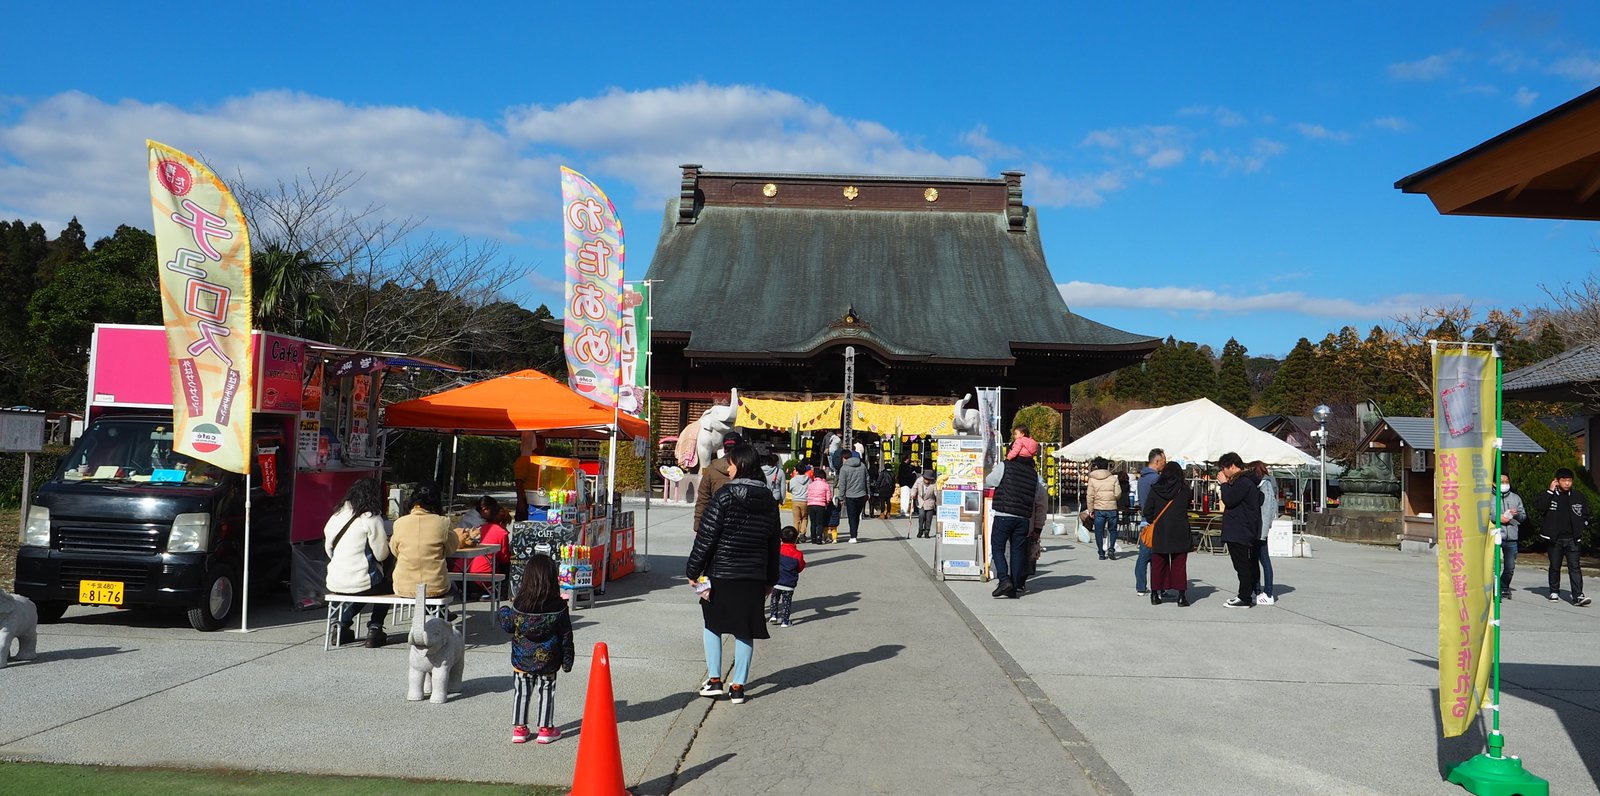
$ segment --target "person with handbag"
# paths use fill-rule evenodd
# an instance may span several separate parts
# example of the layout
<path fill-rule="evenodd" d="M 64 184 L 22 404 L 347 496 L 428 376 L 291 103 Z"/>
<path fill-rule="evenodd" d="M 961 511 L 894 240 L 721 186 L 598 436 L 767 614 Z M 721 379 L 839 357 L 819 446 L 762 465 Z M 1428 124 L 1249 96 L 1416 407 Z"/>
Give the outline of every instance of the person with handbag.
<path fill-rule="evenodd" d="M 389 572 L 392 561 L 388 531 L 384 518 L 384 503 L 378 482 L 372 478 L 362 478 L 352 484 L 337 511 L 329 519 L 324 527 L 325 549 L 328 559 L 326 586 L 330 593 L 349 595 L 385 595 L 393 593 Z M 381 648 L 388 642 L 383 627 L 390 606 L 371 604 L 365 647 Z M 337 644 L 353 643 L 352 621 L 365 604 L 345 601 L 340 608 Z"/>
<path fill-rule="evenodd" d="M 1167 462 L 1151 487 L 1142 510 L 1146 523 L 1141 528 L 1140 545 L 1151 549 L 1150 576 L 1150 599 L 1152 605 L 1160 605 L 1164 591 L 1177 591 L 1179 606 L 1188 607 L 1186 560 L 1193 547 L 1193 539 L 1187 512 L 1190 494 L 1181 465 L 1176 462 Z"/>

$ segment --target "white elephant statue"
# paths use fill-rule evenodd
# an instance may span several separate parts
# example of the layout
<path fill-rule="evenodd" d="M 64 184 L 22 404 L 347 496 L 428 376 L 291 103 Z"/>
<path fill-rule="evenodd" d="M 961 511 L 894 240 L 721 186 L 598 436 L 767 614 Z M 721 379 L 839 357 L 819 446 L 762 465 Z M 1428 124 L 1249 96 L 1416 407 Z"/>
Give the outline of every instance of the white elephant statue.
<path fill-rule="evenodd" d="M 953 406 L 953 429 L 958 434 L 965 434 L 976 435 L 981 433 L 981 414 L 975 406 L 969 407 L 973 399 L 972 393 L 967 393 Z"/>
<path fill-rule="evenodd" d="M 431 703 L 445 704 L 449 693 L 460 689 L 464 665 L 464 641 L 445 617 L 425 618 L 426 584 L 418 584 L 416 608 L 408 637 L 410 643 L 407 700 L 420 701 L 431 693 Z"/>
<path fill-rule="evenodd" d="M 12 639 L 18 642 L 17 660 L 33 660 L 36 656 L 37 628 L 38 616 L 36 606 L 28 598 L 10 593 L 0 587 L 0 669 L 6 668 L 11 657 Z"/>
<path fill-rule="evenodd" d="M 722 450 L 723 437 L 729 431 L 733 430 L 738 408 L 732 404 L 725 406 L 714 406 L 704 412 L 700 418 L 697 442 L 698 464 L 702 469 L 714 461 Z"/>

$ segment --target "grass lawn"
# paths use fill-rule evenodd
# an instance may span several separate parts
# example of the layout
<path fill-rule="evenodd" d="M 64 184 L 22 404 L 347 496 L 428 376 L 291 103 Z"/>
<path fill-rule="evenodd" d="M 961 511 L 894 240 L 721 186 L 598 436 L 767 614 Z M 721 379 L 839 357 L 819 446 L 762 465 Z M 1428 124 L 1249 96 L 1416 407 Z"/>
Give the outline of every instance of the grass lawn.
<path fill-rule="evenodd" d="M 297 774 L 238 771 L 170 770 L 12 762 L 0 762 L 0 792 L 37 795 L 94 793 L 130 796 L 179 796 L 209 794 L 247 794 L 251 796 L 304 796 L 308 794 L 374 795 L 378 794 L 448 796 L 452 794 L 485 794 L 489 796 L 549 796 L 565 792 L 566 788 L 369 778 L 334 777 Z"/>

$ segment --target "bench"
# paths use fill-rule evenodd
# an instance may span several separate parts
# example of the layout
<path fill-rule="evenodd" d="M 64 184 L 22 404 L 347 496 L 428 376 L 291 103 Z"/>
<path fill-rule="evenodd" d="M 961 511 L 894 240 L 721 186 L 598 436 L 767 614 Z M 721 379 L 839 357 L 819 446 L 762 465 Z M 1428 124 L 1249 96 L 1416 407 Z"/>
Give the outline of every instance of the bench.
<path fill-rule="evenodd" d="M 350 595 L 330 593 L 323 595 L 327 610 L 324 644 L 324 651 L 338 647 L 338 616 L 340 607 L 346 603 L 391 605 L 400 608 L 415 607 L 416 597 L 404 597 L 397 595 Z M 428 597 L 424 602 L 425 607 L 447 612 L 451 601 L 450 595 L 436 597 Z M 461 629 L 464 638 L 465 609 L 460 614 Z"/>
<path fill-rule="evenodd" d="M 497 612 L 501 601 L 500 586 L 506 579 L 506 573 L 485 573 L 451 572 L 447 574 L 450 580 L 459 584 L 465 598 L 468 583 L 490 584 L 491 604 L 491 610 Z"/>

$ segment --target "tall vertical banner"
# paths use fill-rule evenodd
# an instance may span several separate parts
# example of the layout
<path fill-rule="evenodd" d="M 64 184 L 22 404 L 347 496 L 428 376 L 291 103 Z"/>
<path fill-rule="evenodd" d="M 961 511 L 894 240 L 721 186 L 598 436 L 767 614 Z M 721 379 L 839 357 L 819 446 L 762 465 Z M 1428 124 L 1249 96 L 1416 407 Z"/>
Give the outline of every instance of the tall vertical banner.
<path fill-rule="evenodd" d="M 1497 354 L 1492 348 L 1436 343 L 1432 354 L 1436 465 L 1435 470 L 1435 514 L 1439 539 L 1439 654 L 1441 727 L 1446 738 L 1462 735 L 1474 720 L 1486 694 L 1492 659 L 1492 640 L 1486 631 L 1492 609 L 1496 547 L 1488 536 L 1496 514 L 1495 476 L 1499 419 Z"/>
<path fill-rule="evenodd" d="M 1003 445 L 999 423 L 1000 390 L 996 388 L 976 388 L 976 394 L 980 418 L 980 433 L 982 437 L 984 449 L 983 460 L 983 469 L 985 473 L 989 472 L 1001 458 L 1000 449 Z"/>
<path fill-rule="evenodd" d="M 617 404 L 623 339 L 621 309 L 624 256 L 623 228 L 608 196 L 583 175 L 564 166 L 561 170 L 565 240 L 565 291 L 564 346 L 569 376 L 569 386 L 575 391 L 608 407 Z"/>
<path fill-rule="evenodd" d="M 159 269 L 161 298 L 173 379 L 175 451 L 232 472 L 245 473 L 250 466 L 253 381 L 251 266 L 249 240 L 242 213 L 230 191 L 211 170 L 184 153 L 154 141 L 147 141 L 151 198 Z"/>
<path fill-rule="evenodd" d="M 642 415 L 648 382 L 648 359 L 650 347 L 650 328 L 649 315 L 650 283 L 644 282 L 625 286 L 622 296 L 622 313 L 621 382 L 619 386 L 619 406 L 622 411 L 636 415 Z"/>

